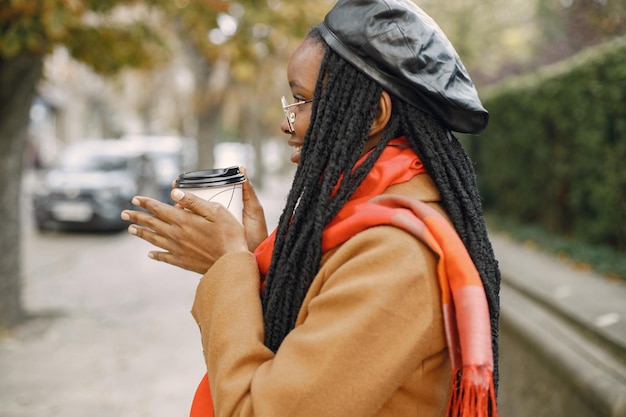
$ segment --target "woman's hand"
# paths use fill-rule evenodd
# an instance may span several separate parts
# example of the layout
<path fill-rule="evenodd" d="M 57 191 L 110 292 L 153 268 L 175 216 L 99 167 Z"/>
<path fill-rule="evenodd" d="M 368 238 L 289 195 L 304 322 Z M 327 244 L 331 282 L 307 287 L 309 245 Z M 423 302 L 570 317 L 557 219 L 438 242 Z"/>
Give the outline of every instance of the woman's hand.
<path fill-rule="evenodd" d="M 218 203 L 206 201 L 190 193 L 185 193 L 179 189 L 174 189 L 171 195 L 175 202 L 187 211 L 147 197 L 136 196 L 132 203 L 143 208 L 149 212 L 129 210 L 122 212 L 122 218 L 137 224 L 128 227 L 129 232 L 164 250 L 148 252 L 152 259 L 165 262 L 178 267 L 203 274 L 222 256 L 228 253 L 248 250 L 243 227 L 227 209 Z"/>
<path fill-rule="evenodd" d="M 175 207 L 147 197 L 136 196 L 133 200 L 134 204 L 148 211 L 125 210 L 121 215 L 123 219 L 135 223 L 128 228 L 128 232 L 139 237 L 164 250 L 148 252 L 152 259 L 165 262 L 178 267 L 203 274 L 222 256 L 228 253 L 248 250 L 253 251 L 267 236 L 267 229 L 263 209 L 249 180 L 242 184 L 243 206 L 242 218 L 244 227 L 221 204 L 204 200 L 190 193 L 174 188 L 171 194 Z"/>
<path fill-rule="evenodd" d="M 240 169 L 246 177 L 246 181 L 242 185 L 243 210 L 242 219 L 245 231 L 245 235 L 249 251 L 254 252 L 261 242 L 267 238 L 268 234 L 264 211 L 256 195 L 254 188 L 249 179 L 245 167 L 240 167 Z"/>

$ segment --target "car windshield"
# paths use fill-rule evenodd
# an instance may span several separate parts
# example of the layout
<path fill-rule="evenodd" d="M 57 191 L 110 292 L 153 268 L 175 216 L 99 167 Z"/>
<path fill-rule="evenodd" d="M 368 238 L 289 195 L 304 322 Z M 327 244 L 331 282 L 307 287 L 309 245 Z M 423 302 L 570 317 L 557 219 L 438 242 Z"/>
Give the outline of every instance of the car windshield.
<path fill-rule="evenodd" d="M 69 171 L 109 171 L 124 170 L 128 168 L 128 157 L 121 155 L 114 155 L 91 153 L 86 152 L 69 152 L 63 155 L 59 164 L 62 169 Z"/>

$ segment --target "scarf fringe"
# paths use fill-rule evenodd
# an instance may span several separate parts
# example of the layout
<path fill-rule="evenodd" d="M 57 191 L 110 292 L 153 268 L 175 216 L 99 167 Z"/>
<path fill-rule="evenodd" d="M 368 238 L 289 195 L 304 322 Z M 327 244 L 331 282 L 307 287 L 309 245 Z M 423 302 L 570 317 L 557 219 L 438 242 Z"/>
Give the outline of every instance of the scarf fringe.
<path fill-rule="evenodd" d="M 489 367 L 482 365 L 472 365 L 466 366 L 452 377 L 457 379 L 458 384 L 452 383 L 449 402 L 447 408 L 446 417 L 497 417 L 497 410 L 493 377 L 493 372 Z"/>

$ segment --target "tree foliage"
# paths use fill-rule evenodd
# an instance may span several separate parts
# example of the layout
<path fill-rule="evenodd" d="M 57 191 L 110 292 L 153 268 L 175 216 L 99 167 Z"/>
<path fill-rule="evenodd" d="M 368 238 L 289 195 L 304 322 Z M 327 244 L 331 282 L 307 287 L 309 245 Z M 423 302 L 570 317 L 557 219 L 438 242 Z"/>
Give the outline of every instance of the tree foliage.
<path fill-rule="evenodd" d="M 264 129 L 255 128 L 266 119 L 278 120 L 262 111 L 269 105 L 273 109 L 270 99 L 276 96 L 272 82 L 268 82 L 268 72 L 274 72 L 272 65 L 284 66 L 286 55 L 312 25 L 321 21 L 332 2 L 328 0 L 307 4 L 273 0 L 264 1 L 242 0 L 237 2 L 180 0 L 170 3 L 163 13 L 173 20 L 175 30 L 191 65 L 195 80 L 195 112 L 198 123 L 195 135 L 199 143 L 199 163 L 204 166 L 213 166 L 212 150 L 216 142 L 228 131 L 235 132 L 234 135 L 252 142 L 258 139 Z M 248 121 L 245 125 L 238 123 L 223 127 L 219 122 L 221 109 L 228 98 L 238 102 L 239 112 Z M 258 110 L 250 111 L 249 107 L 252 100 Z"/>
<path fill-rule="evenodd" d="M 166 56 L 167 49 L 163 37 L 154 26 L 144 20 L 150 10 L 130 0 L 108 0 L 104 1 L 90 0 L 6 0 L 0 8 L 0 55 L 9 60 L 21 53 L 44 56 L 60 45 L 66 46 L 74 58 L 88 64 L 98 72 L 105 74 L 113 74 L 125 67 L 147 67 L 155 65 Z M 127 8 L 120 12 L 121 7 Z"/>
<path fill-rule="evenodd" d="M 604 42 L 613 38 L 626 34 L 626 0 L 538 0 L 538 20 L 542 34 L 541 38 L 542 42 L 538 45 L 536 59 L 537 65 L 545 65 L 565 58 L 586 47 Z"/>
<path fill-rule="evenodd" d="M 304 6 L 300 3 L 277 0 L 262 1 L 254 0 L 242 0 L 238 2 L 187 0 L 169 3 L 164 12 L 175 20 L 182 41 L 190 45 L 207 63 L 225 59 L 235 67 L 234 75 L 242 81 L 254 81 L 246 67 L 255 66 L 271 55 L 284 52 L 296 40 L 300 39 L 312 25 L 320 22 L 332 2 L 328 0 L 320 1 Z"/>

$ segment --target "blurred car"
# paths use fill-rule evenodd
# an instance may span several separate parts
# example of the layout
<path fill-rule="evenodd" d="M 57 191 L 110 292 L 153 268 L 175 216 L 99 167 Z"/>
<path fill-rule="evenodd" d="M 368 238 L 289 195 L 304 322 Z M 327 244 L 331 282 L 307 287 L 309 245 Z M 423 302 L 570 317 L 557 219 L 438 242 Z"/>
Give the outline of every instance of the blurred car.
<path fill-rule="evenodd" d="M 120 230 L 130 224 L 120 219 L 120 211 L 133 207 L 130 201 L 132 197 L 139 194 L 156 197 L 158 191 L 154 179 L 154 170 L 149 160 L 143 155 L 117 140 L 87 140 L 74 142 L 63 150 L 57 163 L 35 187 L 33 194 L 33 207 L 36 224 L 39 230 L 56 229 L 107 230 Z"/>
<path fill-rule="evenodd" d="M 119 140 L 124 143 L 133 151 L 141 153 L 147 157 L 153 165 L 155 170 L 155 180 L 159 189 L 157 200 L 172 203 L 170 195 L 172 183 L 178 176 L 182 172 L 191 169 L 190 155 L 195 155 L 195 151 L 190 140 L 176 136 L 140 135 L 124 135 Z"/>

